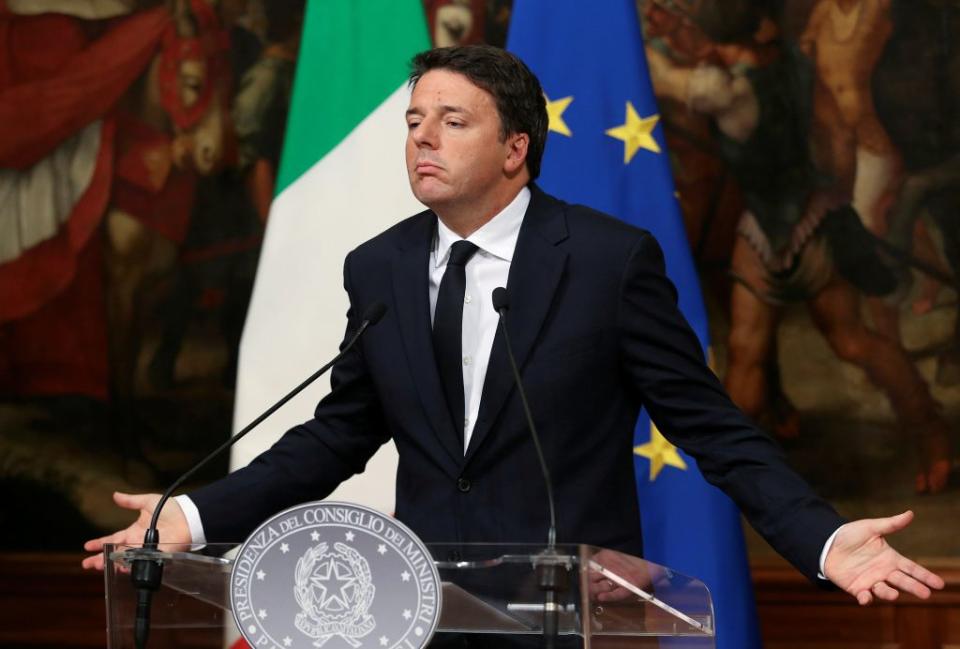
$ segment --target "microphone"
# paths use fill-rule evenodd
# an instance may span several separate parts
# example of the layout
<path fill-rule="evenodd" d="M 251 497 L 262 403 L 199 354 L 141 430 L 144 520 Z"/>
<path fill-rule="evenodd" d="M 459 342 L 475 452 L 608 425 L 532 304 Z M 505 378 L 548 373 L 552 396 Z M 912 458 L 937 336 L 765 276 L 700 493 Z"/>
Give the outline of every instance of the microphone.
<path fill-rule="evenodd" d="M 380 321 L 386 312 L 386 306 L 380 302 L 372 302 L 363 313 L 361 323 L 353 335 L 334 358 L 302 382 L 235 435 L 231 437 L 179 477 L 163 494 L 154 510 L 149 526 L 144 535 L 143 550 L 156 551 L 160 540 L 157 526 L 160 512 L 175 490 L 213 459 L 240 440 L 275 412 L 326 372 L 351 349 L 365 331 Z M 138 649 L 144 649 L 149 635 L 149 619 L 152 594 L 159 589 L 162 578 L 163 562 L 158 559 L 140 558 L 132 561 L 131 578 L 137 591 L 137 604 L 134 628 L 135 644 Z"/>
<path fill-rule="evenodd" d="M 496 287 L 491 294 L 494 309 L 501 317 L 505 317 L 505 313 L 509 306 L 509 299 L 507 291 L 504 287 Z"/>
<path fill-rule="evenodd" d="M 558 610 L 557 593 L 566 589 L 566 573 L 558 570 L 562 563 L 556 549 L 556 525 L 555 502 L 549 470 L 545 458 L 523 385 L 521 376 L 513 353 L 507 328 L 507 312 L 509 308 L 509 297 L 505 287 L 497 287 L 492 293 L 493 306 L 500 317 L 499 324 L 504 337 L 508 357 L 516 385 L 520 396 L 527 425 L 532 438 L 545 484 L 549 508 L 550 522 L 547 539 L 547 548 L 541 555 L 542 560 L 538 566 L 540 588 L 544 593 L 544 615 L 543 628 L 544 644 L 547 649 L 553 649 L 558 633 Z"/>

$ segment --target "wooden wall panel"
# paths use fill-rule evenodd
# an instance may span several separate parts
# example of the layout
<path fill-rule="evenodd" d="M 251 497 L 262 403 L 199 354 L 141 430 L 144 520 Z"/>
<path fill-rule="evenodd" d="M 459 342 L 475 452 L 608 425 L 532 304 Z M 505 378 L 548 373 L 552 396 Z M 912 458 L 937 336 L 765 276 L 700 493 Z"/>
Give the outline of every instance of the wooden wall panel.
<path fill-rule="evenodd" d="M 903 595 L 897 602 L 861 607 L 845 593 L 822 591 L 813 587 L 795 570 L 779 559 L 752 563 L 753 577 L 762 633 L 766 649 L 954 649 L 960 649 L 960 561 L 928 561 L 924 563 L 944 577 L 948 588 L 926 601 Z"/>
<path fill-rule="evenodd" d="M 102 648 L 106 646 L 106 620 L 103 574 L 81 570 L 80 561 L 84 555 L 16 554 L 0 554 L 0 647 L 23 647 Z"/>

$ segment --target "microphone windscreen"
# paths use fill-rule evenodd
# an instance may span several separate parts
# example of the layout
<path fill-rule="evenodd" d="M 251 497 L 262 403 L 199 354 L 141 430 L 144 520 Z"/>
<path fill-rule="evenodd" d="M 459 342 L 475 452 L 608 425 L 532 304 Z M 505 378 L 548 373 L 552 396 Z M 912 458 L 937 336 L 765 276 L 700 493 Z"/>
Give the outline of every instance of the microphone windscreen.
<path fill-rule="evenodd" d="M 361 321 L 368 321 L 370 326 L 377 324 L 386 312 L 387 308 L 382 302 L 377 301 L 372 303 L 366 308 Z"/>
<path fill-rule="evenodd" d="M 507 290 L 503 287 L 498 287 L 492 291 L 492 300 L 494 309 L 499 313 L 502 310 L 509 308 L 509 300 Z"/>

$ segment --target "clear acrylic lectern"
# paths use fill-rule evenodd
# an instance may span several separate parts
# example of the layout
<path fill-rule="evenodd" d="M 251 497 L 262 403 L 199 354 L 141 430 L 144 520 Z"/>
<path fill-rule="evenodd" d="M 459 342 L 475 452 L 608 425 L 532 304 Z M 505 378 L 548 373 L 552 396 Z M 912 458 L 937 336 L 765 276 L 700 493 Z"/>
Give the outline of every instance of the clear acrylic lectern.
<path fill-rule="evenodd" d="M 551 556 L 534 546 L 491 544 L 428 544 L 443 582 L 441 613 L 435 641 L 451 633 L 535 636 L 543 632 L 544 595 L 540 587 L 540 573 L 547 565 L 567 576 L 557 599 L 558 647 L 582 647 L 586 649 L 626 649 L 664 646 L 701 649 L 714 648 L 714 617 L 710 594 L 702 582 L 658 565 L 616 551 L 585 545 L 559 545 Z M 131 560 L 145 556 L 164 563 L 162 587 L 153 596 L 149 649 L 223 647 L 224 630 L 235 628 L 228 592 L 232 561 L 217 555 L 225 554 L 233 545 L 208 546 L 203 553 L 169 552 L 161 545 L 158 551 L 147 551 L 131 546 L 107 546 L 105 577 L 109 649 L 132 649 L 136 595 L 128 573 Z M 314 647 L 308 637 L 296 639 L 289 649 Z M 374 637 L 360 646 L 380 647 Z M 340 649 L 333 640 L 324 649 Z"/>

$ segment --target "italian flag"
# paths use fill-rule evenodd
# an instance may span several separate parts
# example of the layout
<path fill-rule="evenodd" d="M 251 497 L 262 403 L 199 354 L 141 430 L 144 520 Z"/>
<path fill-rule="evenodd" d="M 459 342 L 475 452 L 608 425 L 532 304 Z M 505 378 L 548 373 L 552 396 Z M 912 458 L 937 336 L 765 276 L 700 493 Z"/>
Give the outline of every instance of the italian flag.
<path fill-rule="evenodd" d="M 410 95 L 406 84 L 411 56 L 430 47 L 422 7 L 418 0 L 310 0 L 306 12 L 281 165 L 241 345 L 233 428 L 237 431 L 335 355 L 345 332 L 347 301 L 342 282 L 342 263 L 348 251 L 397 222 L 423 209 L 409 190 L 404 161 L 405 113 Z M 231 468 L 245 465 L 289 428 L 311 417 L 317 401 L 329 390 L 329 377 L 322 377 L 233 448 Z M 390 443 L 368 465 L 365 473 L 344 484 L 332 497 L 367 504 L 387 513 L 393 513 L 396 452 Z"/>

